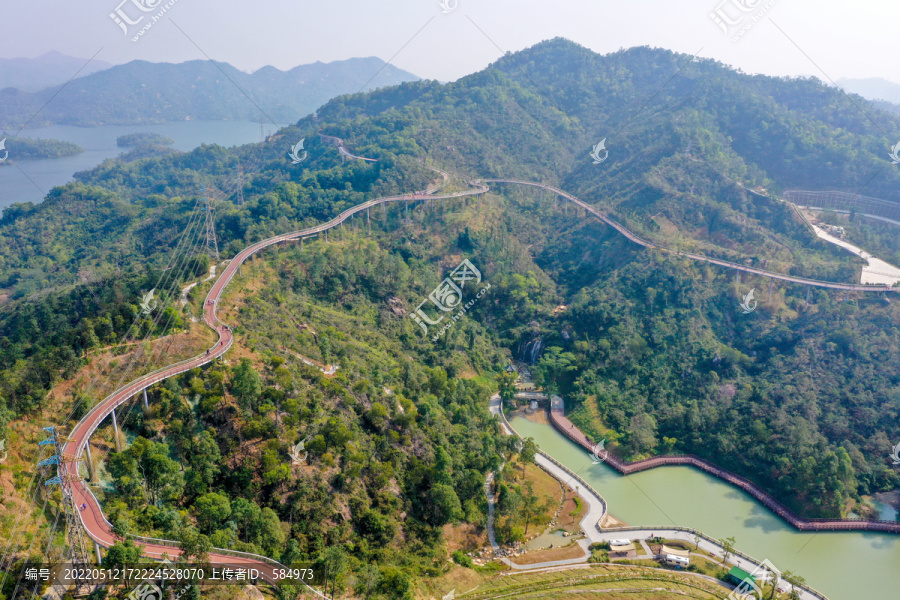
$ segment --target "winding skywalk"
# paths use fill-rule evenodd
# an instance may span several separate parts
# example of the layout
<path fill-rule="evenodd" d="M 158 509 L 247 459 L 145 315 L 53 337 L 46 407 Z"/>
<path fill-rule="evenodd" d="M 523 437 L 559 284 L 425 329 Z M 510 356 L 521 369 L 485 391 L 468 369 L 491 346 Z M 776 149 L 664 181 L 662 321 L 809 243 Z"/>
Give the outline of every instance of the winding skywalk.
<path fill-rule="evenodd" d="M 568 199 L 615 229 L 631 241 L 647 248 L 654 248 L 688 258 L 777 279 L 818 287 L 867 292 L 896 290 L 887 286 L 843 284 L 790 276 L 699 255 L 672 251 L 644 240 L 583 201 L 557 188 L 539 183 L 501 179 L 490 179 L 482 181 L 466 181 L 473 189 L 454 193 L 436 194 L 424 192 L 374 199 L 350 208 L 328 222 L 298 231 L 272 237 L 248 246 L 230 261 L 213 285 L 204 302 L 203 322 L 217 333 L 219 339 L 207 352 L 140 377 L 114 392 L 89 411 L 73 429 L 63 449 L 60 471 L 77 507 L 81 507 L 79 515 L 86 534 L 100 546 L 108 548 L 120 539 L 113 531 L 112 525 L 105 517 L 98 501 L 84 481 L 78 476 L 77 459 L 85 453 L 91 435 L 114 410 L 143 390 L 166 379 L 207 364 L 224 355 L 231 347 L 234 341 L 231 329 L 217 317 L 217 308 L 224 291 L 244 262 L 253 255 L 275 244 L 316 236 L 340 225 L 352 216 L 376 206 L 396 202 L 424 201 L 450 199 L 481 195 L 490 190 L 486 183 L 504 183 L 531 186 L 544 189 Z M 267 557 L 223 549 L 215 549 L 209 556 L 211 562 L 257 569 L 268 582 L 276 584 L 275 571 L 287 567 Z M 153 559 L 176 558 L 181 554 L 176 541 L 129 536 L 144 547 L 143 556 Z M 444 172 L 444 186 L 448 180 Z M 317 590 L 311 591 L 323 597 Z"/>

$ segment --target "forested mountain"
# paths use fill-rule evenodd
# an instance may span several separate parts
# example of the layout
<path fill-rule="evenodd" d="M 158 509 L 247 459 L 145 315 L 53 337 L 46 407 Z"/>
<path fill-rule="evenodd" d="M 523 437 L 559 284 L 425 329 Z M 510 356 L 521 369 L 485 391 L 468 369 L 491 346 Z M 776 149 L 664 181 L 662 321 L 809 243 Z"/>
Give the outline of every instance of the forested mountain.
<path fill-rule="evenodd" d="M 356 560 L 389 563 L 406 548 L 410 572 L 425 573 L 440 560 L 438 527 L 465 517 L 477 521 L 475 480 L 497 463 L 496 430 L 481 416 L 491 378 L 524 343 L 540 339 L 546 349 L 535 367 L 546 386 L 566 394 L 573 417 L 587 432 L 615 440 L 614 451 L 633 458 L 663 452 L 694 452 L 754 480 L 807 516 L 846 515 L 863 494 L 895 488 L 900 480 L 888 461 L 888 441 L 900 439 L 900 304 L 871 297 L 778 285 L 751 316 L 742 314 L 737 303 L 749 288 L 769 285 L 755 278 L 736 284 L 733 273 L 631 244 L 609 227 L 512 187 L 496 186 L 484 205 L 447 214 L 413 207 L 408 225 L 395 212 L 371 243 L 348 231 L 343 255 L 318 242 L 267 263 L 248 300 L 235 288 L 234 324 L 259 376 L 218 366 L 159 387 L 168 404 L 137 432 L 155 443 L 202 444 L 232 459 L 245 440 L 257 444 L 249 472 L 194 473 L 190 497 L 229 492 L 272 510 L 291 532 L 286 538 L 253 536 L 237 525 L 236 539 L 260 549 L 318 558 L 323 542 L 344 544 Z M 370 197 L 424 189 L 434 177 L 425 160 L 465 178 L 517 178 L 558 184 L 659 243 L 719 255 L 787 272 L 851 282 L 858 271 L 856 259 L 817 240 L 777 196 L 786 188 L 839 189 L 899 201 L 900 175 L 885 156 L 892 143 L 881 131 L 900 131 L 900 120 L 857 97 L 867 117 L 839 91 L 817 82 L 744 75 L 715 62 L 644 47 L 601 56 L 559 38 L 503 58 L 489 68 L 453 83 L 417 82 L 338 98 L 262 143 L 231 149 L 205 145 L 191 152 L 127 162 L 112 160 L 52 191 L 45 203 L 13 205 L 0 218 L 0 351 L 0 426 L 14 416 L 33 415 L 53 385 L 81 369 L 95 348 L 121 344 L 144 290 L 156 288 L 203 191 L 216 199 L 218 245 L 226 258 L 253 241 L 323 221 Z M 397 312 L 415 305 L 462 255 L 476 258 L 496 288 L 451 334 L 434 343 Z M 160 515 L 133 484 L 140 452 L 165 455 L 169 448 L 136 445 L 131 457 L 112 464 L 123 519 L 157 534 L 189 523 L 221 539 L 226 522 Z M 312 480 L 279 479 L 285 425 L 322 438 L 312 450 L 317 470 Z M 322 382 L 314 372 L 273 359 L 289 349 L 339 364 L 348 377 Z M 346 161 L 317 132 L 343 138 L 348 149 L 378 162 Z M 396 503 L 413 517 L 402 531 L 382 519 Z M 451 460 L 453 478 L 442 482 L 427 461 Z M 587 153 L 604 137 L 610 156 L 596 165 Z M 303 138 L 308 158 L 294 165 L 287 152 Z M 368 479 L 351 481 L 329 468 L 347 464 Z M 227 422 L 220 432 L 198 442 L 196 431 Z M 197 260 L 178 285 L 202 274 L 206 265 Z M 160 298 L 169 311 L 182 311 L 174 292 Z M 386 476 L 395 499 L 375 492 Z M 897 243 L 881 233 L 872 236 L 885 248 Z M 393 387 L 399 405 L 390 405 L 383 387 Z M 459 508 L 451 496 L 435 485 L 455 487 Z M 240 168 L 243 204 L 235 186 Z"/>
<path fill-rule="evenodd" d="M 208 61 L 190 61 L 177 64 L 134 61 L 34 93 L 27 93 L 16 88 L 0 89 L 0 129 L 17 130 L 37 114 L 27 125 L 33 127 L 60 124 L 83 126 L 141 124 L 188 120 L 273 120 L 277 123 L 288 123 L 310 113 L 327 100 L 338 95 L 416 80 L 416 76 L 373 57 L 304 65 L 283 72 L 269 65 L 249 75 L 227 64 Z"/>
<path fill-rule="evenodd" d="M 72 78 L 77 73 L 83 77 L 102 70 L 112 67 L 113 65 L 104 61 L 95 59 L 91 60 L 64 55 L 54 50 L 33 58 L 0 58 L 0 90 L 7 88 L 16 88 L 25 92 L 34 93 L 52 86 L 60 85 Z"/>

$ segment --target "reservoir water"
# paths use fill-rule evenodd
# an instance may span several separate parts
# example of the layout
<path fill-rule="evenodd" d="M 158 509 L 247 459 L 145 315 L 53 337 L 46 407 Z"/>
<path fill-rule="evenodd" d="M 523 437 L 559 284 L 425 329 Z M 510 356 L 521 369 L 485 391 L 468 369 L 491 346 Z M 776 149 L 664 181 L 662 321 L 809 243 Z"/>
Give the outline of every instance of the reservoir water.
<path fill-rule="evenodd" d="M 217 144 L 227 147 L 260 141 L 260 126 L 258 122 L 238 121 L 181 121 L 154 125 L 114 125 L 94 127 L 81 127 L 57 125 L 39 129 L 24 130 L 18 135 L 22 137 L 65 140 L 80 145 L 85 151 L 77 155 L 62 158 L 16 161 L 16 165 L 0 165 L 0 210 L 16 202 L 40 203 L 52 187 L 64 184 L 72 180 L 74 173 L 93 168 L 106 159 L 114 157 L 131 149 L 117 147 L 116 140 L 118 136 L 136 132 L 154 132 L 166 135 L 176 140 L 172 147 L 186 152 L 203 144 Z M 270 134 L 275 127 L 271 123 L 266 125 L 264 135 Z"/>
<path fill-rule="evenodd" d="M 605 464 L 593 464 L 590 456 L 549 425 L 535 423 L 520 417 L 512 420 L 512 425 L 522 436 L 534 438 L 540 449 L 572 470 L 594 487 L 607 501 L 610 514 L 631 526 L 663 527 L 674 525 L 697 529 L 718 540 L 732 535 L 736 540 L 736 548 L 758 559 L 768 558 L 781 571 L 789 570 L 804 577 L 808 584 L 833 600 L 861 600 L 865 598 L 900 598 L 900 535 L 847 532 L 837 533 L 798 533 L 757 502 L 739 490 L 706 474 L 688 467 L 663 467 L 623 477 Z"/>

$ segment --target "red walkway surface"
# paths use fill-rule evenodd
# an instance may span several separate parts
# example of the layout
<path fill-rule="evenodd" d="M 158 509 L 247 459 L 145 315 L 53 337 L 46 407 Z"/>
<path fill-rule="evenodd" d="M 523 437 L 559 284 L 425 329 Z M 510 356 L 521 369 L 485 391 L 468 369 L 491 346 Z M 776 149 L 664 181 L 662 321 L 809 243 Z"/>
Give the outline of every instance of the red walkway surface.
<path fill-rule="evenodd" d="M 662 466 L 677 465 L 692 466 L 729 483 L 743 490 L 800 531 L 860 531 L 900 533 L 900 523 L 891 521 L 803 519 L 748 480 L 722 469 L 707 461 L 693 455 L 659 456 L 633 462 L 625 462 L 609 454 L 604 461 L 621 474 L 625 475 Z M 593 452 L 594 446 L 590 439 L 564 416 L 563 410 L 554 409 L 550 411 L 550 421 L 558 430 L 571 440 L 589 452 Z"/>
<path fill-rule="evenodd" d="M 475 184 L 476 189 L 451 194 L 437 195 L 413 194 L 375 199 L 348 209 L 327 223 L 296 232 L 270 238 L 247 247 L 231 260 L 214 284 L 205 301 L 203 321 L 218 333 L 219 340 L 208 352 L 144 376 L 117 390 L 92 409 L 75 427 L 69 436 L 72 440 L 64 445 L 59 474 L 68 480 L 64 483 L 71 489 L 75 505 L 82 508 L 80 517 L 88 536 L 102 547 L 109 547 L 121 538 L 113 533 L 111 524 L 106 520 L 98 501 L 78 475 L 77 461 L 72 459 L 83 454 L 91 436 L 105 418 L 116 408 L 144 389 L 168 378 L 211 362 L 225 353 L 233 344 L 233 335 L 229 328 L 217 318 L 216 309 L 224 290 L 244 262 L 255 253 L 280 242 L 314 236 L 338 225 L 355 214 L 382 203 L 456 198 L 481 194 L 489 190 L 487 186 Z M 211 563 L 258 569 L 265 579 L 274 583 L 273 570 L 286 568 L 275 561 L 264 557 L 217 549 L 209 555 Z M 143 556 L 157 559 L 165 555 L 173 559 L 181 554 L 176 542 L 165 540 L 152 540 L 136 538 L 137 543 L 144 546 Z"/>

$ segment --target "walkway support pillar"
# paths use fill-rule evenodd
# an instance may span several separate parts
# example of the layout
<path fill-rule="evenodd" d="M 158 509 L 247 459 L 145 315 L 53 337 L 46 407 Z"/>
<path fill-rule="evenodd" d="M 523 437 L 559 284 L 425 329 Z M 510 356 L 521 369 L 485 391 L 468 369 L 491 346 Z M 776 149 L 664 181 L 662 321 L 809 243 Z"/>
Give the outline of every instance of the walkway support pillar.
<path fill-rule="evenodd" d="M 405 220 L 408 225 L 409 219 L 408 213 L 409 205 L 408 199 L 405 203 Z"/>
<path fill-rule="evenodd" d="M 96 555 L 97 563 L 100 564 L 102 563 L 102 553 L 100 545 L 95 541 L 94 542 L 94 546 Z"/>
<path fill-rule="evenodd" d="M 116 448 L 117 452 L 121 452 L 122 448 L 121 447 L 121 443 L 119 431 L 115 410 L 111 412 L 112 421 L 114 429 L 114 436 Z"/>
<path fill-rule="evenodd" d="M 92 482 L 96 482 L 97 478 L 94 464 L 92 458 L 90 445 L 89 441 L 85 448 L 86 460 L 87 465 L 90 479 Z"/>
<path fill-rule="evenodd" d="M 774 279 L 770 279 L 770 283 L 768 296 L 768 300 L 771 301 L 771 296 L 774 283 Z"/>
<path fill-rule="evenodd" d="M 149 407 L 147 391 L 145 387 L 143 390 L 143 406 L 145 411 L 149 411 Z"/>

